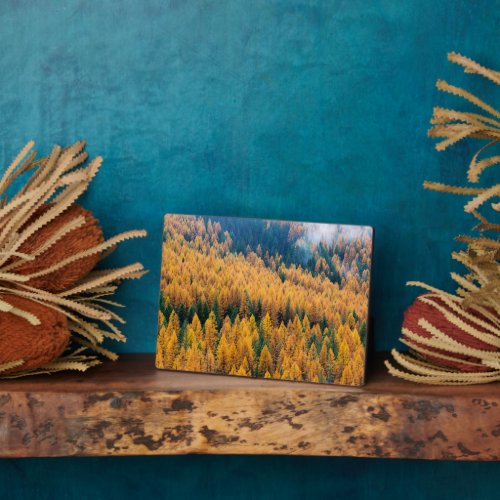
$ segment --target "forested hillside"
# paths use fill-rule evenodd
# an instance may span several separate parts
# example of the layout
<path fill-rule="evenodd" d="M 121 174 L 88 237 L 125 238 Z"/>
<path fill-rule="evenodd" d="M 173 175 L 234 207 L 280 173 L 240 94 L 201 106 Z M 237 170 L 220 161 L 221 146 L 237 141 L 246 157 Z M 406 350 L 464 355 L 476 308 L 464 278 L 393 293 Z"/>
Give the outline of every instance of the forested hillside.
<path fill-rule="evenodd" d="M 371 228 L 214 217 L 167 215 L 165 219 L 157 359 L 157 367 L 282 379 L 355 385 L 362 384 L 364 369 L 371 253 Z"/>

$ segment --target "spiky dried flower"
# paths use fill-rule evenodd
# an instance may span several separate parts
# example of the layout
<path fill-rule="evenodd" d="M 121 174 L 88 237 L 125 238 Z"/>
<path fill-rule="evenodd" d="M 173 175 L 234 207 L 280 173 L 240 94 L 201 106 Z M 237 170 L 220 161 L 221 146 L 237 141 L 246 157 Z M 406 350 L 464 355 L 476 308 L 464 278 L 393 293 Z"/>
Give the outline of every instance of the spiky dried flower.
<path fill-rule="evenodd" d="M 146 273 L 141 263 L 136 263 L 112 269 L 88 270 L 89 264 L 106 256 L 122 241 L 147 236 L 144 230 L 127 231 L 105 241 L 98 233 L 79 252 L 60 251 L 68 246 L 67 236 L 73 234 L 86 225 L 95 228 L 95 223 L 84 209 L 75 209 L 73 204 L 87 189 L 102 164 L 102 158 L 98 157 L 87 163 L 88 155 L 84 150 L 85 142 L 80 141 L 64 149 L 54 146 L 50 155 L 37 160 L 32 140 L 22 150 L 3 174 L 0 185 L 0 314 L 11 314 L 21 317 L 31 326 L 40 325 L 40 319 L 27 308 L 14 307 L 8 300 L 8 296 L 16 296 L 40 304 L 64 314 L 71 334 L 70 346 L 59 358 L 41 367 L 22 371 L 24 359 L 15 359 L 0 365 L 0 376 L 10 377 L 53 372 L 70 369 L 83 371 L 99 363 L 99 355 L 115 360 L 118 355 L 102 346 L 106 338 L 125 342 L 125 337 L 116 324 L 126 323 L 112 308 L 124 306 L 108 298 L 114 294 L 121 280 L 139 278 Z M 70 269 L 73 273 L 62 291 L 59 286 L 43 288 L 44 278 L 50 280 Z M 29 176 L 28 181 L 9 198 L 8 191 L 18 184 L 23 173 Z M 48 237 L 35 245 L 29 244 L 45 231 Z M 81 276 L 75 270 L 83 262 Z M 52 225 L 52 231 L 45 230 Z"/>
<path fill-rule="evenodd" d="M 411 348 L 409 355 L 392 350 L 393 357 L 405 371 L 399 369 L 385 361 L 390 373 L 410 381 L 433 384 L 469 384 L 491 382 L 500 380 L 500 240 L 500 224 L 491 221 L 479 210 L 487 209 L 493 213 L 500 211 L 500 183 L 489 187 L 457 186 L 425 181 L 424 188 L 432 190 L 471 197 L 464 209 L 480 222 L 473 228 L 480 233 L 476 236 L 461 235 L 456 239 L 467 244 L 467 249 L 452 253 L 452 257 L 467 268 L 465 274 L 451 273 L 451 277 L 458 285 L 455 296 L 420 282 L 411 282 L 407 284 L 425 288 L 432 293 L 417 298 L 432 307 L 434 316 L 442 315 L 459 334 L 461 341 L 437 328 L 423 316 L 418 319 L 418 326 L 425 331 L 425 337 L 412 331 L 404 323 L 402 342 Z M 473 157 L 467 172 L 467 180 L 472 184 L 477 184 L 484 170 L 500 163 L 500 155 L 485 157 L 485 153 L 500 142 L 500 112 L 467 91 L 439 80 L 436 87 L 441 91 L 450 93 L 468 101 L 480 109 L 479 113 L 464 112 L 440 107 L 435 107 L 428 136 L 443 139 L 435 145 L 437 150 L 441 151 L 466 138 L 474 138 L 488 141 Z M 449 53 L 448 60 L 464 67 L 465 72 L 479 74 L 500 86 L 500 72 L 488 69 L 457 53 Z M 483 343 L 488 349 L 472 349 L 464 340 L 467 336 Z M 465 373 L 459 369 L 450 368 L 451 361 L 469 363 L 469 371 Z"/>

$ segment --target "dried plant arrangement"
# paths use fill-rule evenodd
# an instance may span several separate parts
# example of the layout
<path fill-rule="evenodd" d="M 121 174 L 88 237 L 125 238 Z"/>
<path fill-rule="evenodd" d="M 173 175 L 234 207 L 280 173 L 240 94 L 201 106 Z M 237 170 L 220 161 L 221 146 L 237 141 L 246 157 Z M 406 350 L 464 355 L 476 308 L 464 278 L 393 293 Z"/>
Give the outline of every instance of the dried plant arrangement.
<path fill-rule="evenodd" d="M 464 265 L 467 271 L 463 274 L 451 273 L 451 277 L 459 285 L 454 295 L 419 282 L 410 282 L 409 285 L 422 287 L 429 292 L 418 297 L 413 305 L 406 311 L 400 341 L 411 349 L 408 354 L 392 350 L 393 359 L 400 365 L 401 369 L 386 360 L 386 366 L 392 375 L 414 382 L 433 384 L 453 385 L 486 383 L 500 380 L 500 223 L 490 221 L 491 215 L 500 211 L 500 183 L 489 187 L 477 187 L 482 173 L 490 167 L 500 164 L 500 155 L 485 156 L 500 142 L 500 112 L 467 91 L 440 80 L 436 83 L 439 90 L 461 97 L 479 108 L 477 113 L 457 111 L 440 107 L 435 108 L 431 121 L 430 137 L 442 139 L 436 145 L 437 150 L 442 151 L 466 137 L 488 141 L 472 158 L 467 173 L 468 185 L 463 187 L 443 184 L 436 182 L 425 182 L 424 187 L 435 191 L 465 196 L 470 198 L 465 206 L 465 212 L 474 216 L 479 223 L 474 227 L 475 236 L 460 236 L 456 239 L 466 244 L 466 249 L 452 253 L 452 258 Z M 464 68 L 465 72 L 479 74 L 500 86 L 500 72 L 490 70 L 459 54 L 449 53 L 448 59 Z"/>
<path fill-rule="evenodd" d="M 118 355 L 101 345 L 107 339 L 126 341 L 118 326 L 125 321 L 112 308 L 124 306 L 110 299 L 123 279 L 139 279 L 145 272 L 142 264 L 136 263 L 113 269 L 95 269 L 96 264 L 110 254 L 122 241 L 147 235 L 143 230 L 128 231 L 106 240 L 97 221 L 91 212 L 74 203 L 86 190 L 101 166 L 102 158 L 98 157 L 89 162 L 83 140 L 63 149 L 55 145 L 49 156 L 37 159 L 32 140 L 21 151 L 0 178 L 0 379 L 68 370 L 85 370 L 100 363 L 100 356 L 114 360 Z"/>

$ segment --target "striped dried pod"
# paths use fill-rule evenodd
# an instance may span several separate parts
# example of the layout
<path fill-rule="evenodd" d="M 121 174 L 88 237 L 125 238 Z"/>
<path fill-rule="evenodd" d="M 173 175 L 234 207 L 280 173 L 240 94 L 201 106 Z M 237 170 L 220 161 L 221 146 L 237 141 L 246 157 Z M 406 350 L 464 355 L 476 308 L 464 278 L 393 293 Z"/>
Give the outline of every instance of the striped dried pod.
<path fill-rule="evenodd" d="M 419 349 L 420 357 L 428 362 L 437 364 L 443 367 L 463 372 L 489 372 L 489 367 L 482 363 L 482 359 L 495 361 L 500 345 L 500 339 L 495 335 L 496 327 L 494 323 L 479 313 L 465 310 L 460 303 L 438 293 L 427 293 L 418 297 L 412 305 L 405 311 L 402 332 L 405 343 L 412 349 Z"/>
<path fill-rule="evenodd" d="M 100 168 L 102 160 L 99 156 L 87 164 L 88 157 L 83 140 L 63 149 L 55 145 L 50 155 L 37 160 L 33 142 L 28 143 L 5 171 L 0 180 L 0 314 L 3 322 L 0 331 L 0 347 L 12 341 L 9 324 L 17 325 L 18 318 L 27 324 L 26 331 L 43 323 L 39 316 L 48 308 L 65 318 L 70 335 L 69 346 L 62 355 L 51 361 L 39 356 L 38 367 L 32 359 L 29 365 L 23 357 L 11 361 L 13 351 L 9 351 L 9 361 L 0 362 L 0 376 L 16 376 L 70 369 L 82 370 L 99 363 L 98 354 L 115 360 L 117 355 L 101 345 L 107 339 L 125 341 L 125 337 L 117 326 L 125 321 L 112 308 L 123 306 L 110 299 L 122 279 L 137 279 L 145 273 L 143 266 L 138 263 L 112 269 L 93 269 L 98 261 L 115 249 L 118 244 L 128 239 L 146 236 L 145 231 L 129 231 L 105 240 L 98 222 L 91 213 L 74 203 L 86 190 Z M 15 186 L 19 186 L 24 175 L 27 181 L 10 197 L 10 191 Z M 12 297 L 22 299 L 24 303 L 11 307 Z"/>
<path fill-rule="evenodd" d="M 494 319 L 494 312 L 485 310 L 481 311 L 474 308 L 465 309 L 461 298 L 436 290 L 418 297 L 406 311 L 404 317 L 401 342 L 408 346 L 411 354 L 393 353 L 396 360 L 404 368 L 410 371 L 405 377 L 419 382 L 423 375 L 428 383 L 433 378 L 442 383 L 478 383 L 496 380 L 500 372 L 500 331 Z M 398 374 L 398 369 L 391 367 Z"/>
<path fill-rule="evenodd" d="M 431 293 L 420 296 L 405 314 L 401 341 L 410 347 L 410 353 L 391 352 L 400 368 L 386 361 L 390 373 L 410 381 L 432 384 L 470 384 L 500 381 L 500 228 L 500 224 L 488 220 L 479 210 L 485 207 L 493 213 L 500 211 L 500 184 L 489 187 L 465 186 L 454 186 L 433 182 L 425 182 L 424 187 L 431 190 L 472 197 L 465 205 L 465 212 L 474 216 L 479 222 L 474 228 L 479 234 L 473 236 L 459 236 L 457 240 L 467 244 L 467 249 L 452 253 L 453 258 L 465 266 L 466 274 L 451 273 L 451 277 L 459 285 L 454 295 L 418 282 L 408 283 L 425 288 Z M 467 174 L 469 183 L 477 184 L 482 173 L 487 169 L 500 163 L 500 155 L 484 156 L 486 151 L 490 151 L 500 143 L 500 113 L 491 106 L 465 90 L 451 85 L 443 81 L 437 81 L 437 88 L 465 99 L 479 108 L 479 113 L 464 112 L 438 107 L 434 109 L 429 136 L 443 138 L 435 147 L 440 151 L 467 137 L 489 141 L 472 157 Z M 490 70 L 459 54 L 451 53 L 448 57 L 450 61 L 463 66 L 466 72 L 479 74 L 500 86 L 500 72 Z"/>

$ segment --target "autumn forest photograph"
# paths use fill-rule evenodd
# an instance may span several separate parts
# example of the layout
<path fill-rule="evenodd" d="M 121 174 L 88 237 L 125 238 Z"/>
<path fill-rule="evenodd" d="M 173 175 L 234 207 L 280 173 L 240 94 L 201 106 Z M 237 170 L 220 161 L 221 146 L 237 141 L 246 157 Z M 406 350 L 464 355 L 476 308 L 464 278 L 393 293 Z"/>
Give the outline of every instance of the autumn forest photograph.
<path fill-rule="evenodd" d="M 166 214 L 164 224 L 156 368 L 250 377 L 356 386 L 364 384 L 373 231 L 371 227 L 224 217 Z"/>

